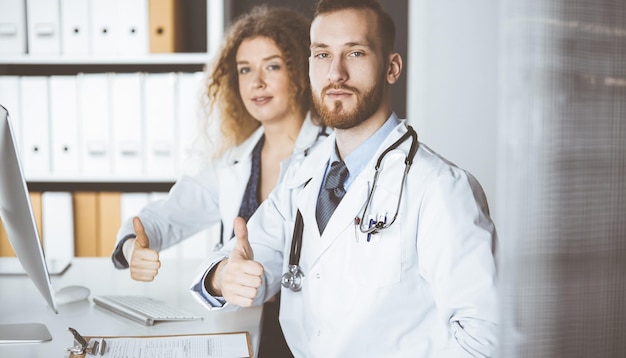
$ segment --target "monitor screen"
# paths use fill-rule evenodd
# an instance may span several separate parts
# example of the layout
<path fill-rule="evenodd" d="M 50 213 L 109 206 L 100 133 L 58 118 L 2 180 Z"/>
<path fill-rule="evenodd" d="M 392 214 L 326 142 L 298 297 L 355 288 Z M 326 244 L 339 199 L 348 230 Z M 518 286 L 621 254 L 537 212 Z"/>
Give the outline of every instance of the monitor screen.
<path fill-rule="evenodd" d="M 54 312 L 58 312 L 47 266 L 45 261 L 44 254 L 34 217 L 22 168 L 19 159 L 16 141 L 7 110 L 0 105 L 0 216 L 10 242 L 24 270 Z"/>

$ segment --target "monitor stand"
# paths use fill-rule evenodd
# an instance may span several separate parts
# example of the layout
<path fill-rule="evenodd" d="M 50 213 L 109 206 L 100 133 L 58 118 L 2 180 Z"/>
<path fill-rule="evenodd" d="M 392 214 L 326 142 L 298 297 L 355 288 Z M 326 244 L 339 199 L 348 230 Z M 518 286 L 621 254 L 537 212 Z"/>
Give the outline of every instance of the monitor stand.
<path fill-rule="evenodd" d="M 52 340 L 52 336 L 44 324 L 36 323 L 16 323 L 14 324 L 0 324 L 0 344 L 32 343 L 44 342 Z"/>

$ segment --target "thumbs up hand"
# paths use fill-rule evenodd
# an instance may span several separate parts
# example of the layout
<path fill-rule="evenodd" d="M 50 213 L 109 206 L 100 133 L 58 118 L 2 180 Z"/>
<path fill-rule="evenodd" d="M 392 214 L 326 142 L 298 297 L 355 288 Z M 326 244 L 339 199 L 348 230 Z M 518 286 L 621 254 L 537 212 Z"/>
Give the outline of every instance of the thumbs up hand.
<path fill-rule="evenodd" d="M 237 241 L 228 259 L 220 262 L 211 281 L 215 292 L 221 292 L 221 295 L 230 303 L 242 307 L 247 307 L 251 306 L 261 284 L 264 271 L 263 266 L 254 260 L 254 255 L 248 239 L 247 229 L 245 221 L 240 216 L 234 220 L 234 230 Z"/>
<path fill-rule="evenodd" d="M 129 262 L 131 279 L 148 282 L 153 281 L 160 267 L 159 255 L 157 251 L 149 248 L 149 241 L 141 221 L 138 217 L 134 217 L 132 221 L 136 237 L 134 240 L 134 247 Z"/>
<path fill-rule="evenodd" d="M 254 254 L 252 249 L 248 240 L 247 227 L 245 222 L 242 217 L 238 217 L 234 219 L 233 227 L 237 242 L 230 256 L 231 259 L 250 260 L 254 260 Z"/>

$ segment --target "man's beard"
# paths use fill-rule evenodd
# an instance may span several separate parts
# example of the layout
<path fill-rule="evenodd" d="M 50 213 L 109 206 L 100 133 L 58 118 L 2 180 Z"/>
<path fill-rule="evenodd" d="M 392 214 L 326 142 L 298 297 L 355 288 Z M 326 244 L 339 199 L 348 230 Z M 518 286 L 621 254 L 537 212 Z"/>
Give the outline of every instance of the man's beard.
<path fill-rule="evenodd" d="M 338 129 L 348 129 L 356 127 L 374 114 L 378 109 L 382 101 L 382 90 L 383 86 L 376 85 L 363 95 L 355 88 L 347 86 L 338 85 L 338 86 L 329 85 L 323 89 L 320 96 L 313 95 L 313 99 L 314 105 L 325 125 Z M 325 95 L 327 91 L 332 89 L 340 89 L 352 92 L 356 96 L 357 100 L 356 105 L 354 110 L 350 112 L 346 112 L 341 101 L 335 101 L 332 109 L 327 108 L 322 99 Z"/>

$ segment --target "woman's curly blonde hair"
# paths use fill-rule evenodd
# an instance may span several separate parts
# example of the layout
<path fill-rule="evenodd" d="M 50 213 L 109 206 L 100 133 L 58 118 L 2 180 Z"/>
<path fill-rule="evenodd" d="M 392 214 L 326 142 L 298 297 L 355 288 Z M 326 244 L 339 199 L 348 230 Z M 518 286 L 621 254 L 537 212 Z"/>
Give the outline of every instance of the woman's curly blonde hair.
<path fill-rule="evenodd" d="M 298 12 L 287 8 L 262 5 L 254 8 L 248 13 L 242 15 L 229 27 L 220 50 L 216 57 L 208 77 L 205 102 L 208 112 L 204 119 L 203 132 L 206 136 L 213 121 L 219 120 L 212 115 L 216 108 L 219 112 L 221 143 L 218 151 L 214 154 L 218 156 L 226 150 L 240 144 L 261 125 L 246 109 L 239 93 L 236 53 L 241 43 L 248 38 L 265 37 L 271 39 L 282 52 L 291 81 L 290 86 L 290 102 L 294 111 L 300 111 L 303 116 L 311 109 L 311 92 L 308 75 L 310 47 L 309 31 L 311 20 Z"/>

